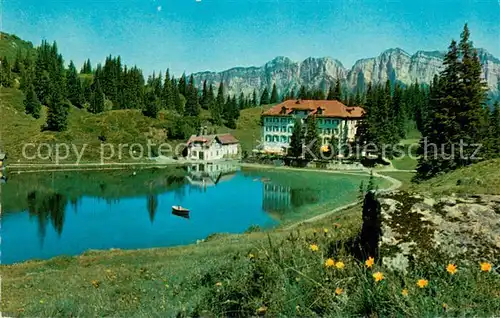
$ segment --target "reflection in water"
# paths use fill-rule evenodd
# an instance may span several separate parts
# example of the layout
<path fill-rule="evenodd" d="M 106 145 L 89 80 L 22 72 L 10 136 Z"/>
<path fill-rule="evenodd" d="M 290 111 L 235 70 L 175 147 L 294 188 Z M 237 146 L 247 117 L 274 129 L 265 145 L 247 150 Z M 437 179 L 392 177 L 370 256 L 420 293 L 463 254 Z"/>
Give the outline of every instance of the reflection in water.
<path fill-rule="evenodd" d="M 65 217 L 65 211 L 67 203 L 67 199 L 64 195 L 57 193 L 47 193 L 32 191 L 27 195 L 28 211 L 30 215 L 37 217 L 38 221 L 39 236 L 42 244 L 46 233 L 47 222 L 50 220 L 54 228 L 60 237 L 63 230 L 63 226 Z"/>
<path fill-rule="evenodd" d="M 263 203 L 262 205 L 264 210 L 272 214 L 281 214 L 286 212 L 293 208 L 298 208 L 305 205 L 316 203 L 320 201 L 318 190 L 306 188 L 293 188 L 289 186 L 284 186 L 271 183 L 265 183 L 263 189 Z"/>
<path fill-rule="evenodd" d="M 158 199 L 156 195 L 149 195 L 147 198 L 147 208 L 149 215 L 149 216 L 151 223 L 153 223 L 158 205 Z"/>
<path fill-rule="evenodd" d="M 215 186 L 220 182 L 226 181 L 231 179 L 240 168 L 230 163 L 199 163 L 197 164 L 193 164 L 187 167 L 188 174 L 186 178 L 191 186 L 201 189 L 206 191 L 207 187 Z"/>

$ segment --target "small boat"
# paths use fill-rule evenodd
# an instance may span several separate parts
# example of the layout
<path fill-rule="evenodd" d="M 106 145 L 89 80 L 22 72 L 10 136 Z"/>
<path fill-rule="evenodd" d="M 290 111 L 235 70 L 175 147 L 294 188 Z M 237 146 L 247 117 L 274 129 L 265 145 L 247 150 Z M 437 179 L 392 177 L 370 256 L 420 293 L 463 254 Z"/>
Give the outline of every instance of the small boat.
<path fill-rule="evenodd" d="M 180 206 L 172 206 L 172 212 L 175 212 L 181 214 L 187 214 L 189 213 L 189 209 L 184 208 Z"/>
<path fill-rule="evenodd" d="M 189 213 L 179 212 L 178 212 L 174 210 L 172 212 L 173 215 L 181 217 L 186 219 L 190 219 Z"/>

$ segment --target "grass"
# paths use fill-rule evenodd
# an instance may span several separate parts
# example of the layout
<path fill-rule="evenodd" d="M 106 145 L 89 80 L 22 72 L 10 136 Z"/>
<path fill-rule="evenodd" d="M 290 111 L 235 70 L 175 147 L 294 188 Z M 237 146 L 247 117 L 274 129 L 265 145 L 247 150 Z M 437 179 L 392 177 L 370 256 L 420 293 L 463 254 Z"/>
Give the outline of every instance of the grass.
<path fill-rule="evenodd" d="M 16 36 L 2 32 L 0 32 L 0 51 L 2 56 L 6 56 L 10 63 L 14 63 L 18 50 L 21 50 L 23 58 L 25 56 L 26 52 L 30 51 L 33 55 L 34 53 L 33 43 L 22 40 Z"/>
<path fill-rule="evenodd" d="M 110 146 L 101 147 L 101 140 L 105 137 L 105 142 L 114 145 L 115 157 L 104 162 L 135 162 L 133 150 L 140 149 L 135 144 L 140 144 L 144 150 L 144 157 L 138 161 L 146 161 L 148 140 L 157 145 L 166 143 L 174 145 L 181 141 L 168 139 L 169 131 L 163 127 L 170 127 L 176 119 L 176 115 L 164 110 L 157 119 L 152 119 L 142 115 L 141 110 L 114 110 L 95 115 L 73 106 L 70 110 L 67 131 L 63 132 L 42 131 L 41 127 L 46 121 L 46 108 L 43 109 L 41 118 L 35 119 L 28 115 L 24 114 L 23 101 L 24 97 L 21 91 L 11 88 L 0 88 L 0 105 L 2 121 L 7 124 L 0 126 L 0 135 L 2 139 L 2 150 L 8 153 L 9 162 L 13 163 L 19 161 L 34 163 L 53 163 L 52 159 L 40 160 L 42 159 L 30 160 L 24 159 L 23 152 L 23 145 L 30 143 L 39 144 L 46 143 L 55 149 L 55 143 L 73 144 L 76 148 L 70 150 L 68 158 L 60 160 L 60 162 L 74 163 L 78 157 L 75 151 L 81 152 L 86 143 L 80 163 L 91 162 L 100 162 L 102 151 L 106 157 L 111 154 Z M 237 130 L 231 130 L 225 127 L 215 127 L 218 133 L 228 132 L 232 133 L 240 140 L 242 149 L 248 152 L 255 146 L 260 135 L 259 117 L 264 107 L 258 107 L 243 110 L 237 122 Z M 48 158 L 48 148 L 44 146 L 40 149 L 42 156 Z M 27 152 L 30 157 L 35 154 L 35 148 L 27 148 Z M 60 148 L 61 157 L 66 154 L 66 148 Z M 207 117 L 207 112 L 203 112 L 202 119 Z"/>
<path fill-rule="evenodd" d="M 450 194 L 454 193 L 461 194 L 500 194 L 500 175 L 499 171 L 500 163 L 500 159 L 495 159 L 482 162 L 444 174 L 423 182 L 414 186 L 412 190 L 423 192 L 427 192 L 435 194 Z"/>
<path fill-rule="evenodd" d="M 314 223 L 302 225 L 291 231 L 258 232 L 240 235 L 223 235 L 215 236 L 200 244 L 174 248 L 127 251 L 119 250 L 86 253 L 76 257 L 59 257 L 45 261 L 32 261 L 16 265 L 0 267 L 3 280 L 2 312 L 11 316 L 105 316 L 109 315 L 128 316 L 253 316 L 261 313 L 270 316 L 455 316 L 459 315 L 492 316 L 500 314 L 499 290 L 500 280 L 498 272 L 480 272 L 479 266 L 466 267 L 457 259 L 458 273 L 452 276 L 445 271 L 448 260 L 424 260 L 406 275 L 390 272 L 376 262 L 372 269 L 367 269 L 363 263 L 352 258 L 340 245 L 357 234 L 361 226 L 360 205 Z M 344 262 L 344 269 L 325 267 L 326 258 Z M 378 270 L 385 275 L 382 281 L 376 283 L 371 275 Z M 429 285 L 422 289 L 417 287 L 416 281 L 423 278 L 429 280 Z M 317 244 L 320 250 L 312 252 L 310 244 Z M 408 289 L 408 297 L 401 294 L 404 288 Z"/>

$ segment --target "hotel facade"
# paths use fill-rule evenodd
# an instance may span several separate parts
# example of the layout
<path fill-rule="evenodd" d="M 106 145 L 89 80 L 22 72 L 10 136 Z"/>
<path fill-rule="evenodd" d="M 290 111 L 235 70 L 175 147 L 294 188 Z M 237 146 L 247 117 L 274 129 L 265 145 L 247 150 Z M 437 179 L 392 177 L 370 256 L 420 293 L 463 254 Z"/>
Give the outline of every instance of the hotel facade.
<path fill-rule="evenodd" d="M 357 127 L 364 114 L 364 110 L 360 107 L 355 106 L 351 107 L 347 106 L 336 100 L 288 100 L 274 106 L 262 114 L 263 125 L 262 130 L 261 150 L 265 152 L 284 154 L 289 146 L 295 122 L 299 120 L 304 124 L 308 116 L 315 116 L 317 124 L 319 136 L 321 140 L 321 145 L 326 145 L 330 144 L 332 140 L 344 140 L 344 134 L 347 134 L 346 139 L 351 142 L 355 138 Z"/>

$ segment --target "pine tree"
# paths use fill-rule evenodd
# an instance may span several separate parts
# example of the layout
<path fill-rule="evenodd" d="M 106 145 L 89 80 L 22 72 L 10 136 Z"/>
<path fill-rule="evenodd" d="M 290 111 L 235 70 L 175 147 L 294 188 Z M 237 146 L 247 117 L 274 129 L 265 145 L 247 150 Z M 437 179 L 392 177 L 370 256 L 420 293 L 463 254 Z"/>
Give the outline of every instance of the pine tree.
<path fill-rule="evenodd" d="M 302 124 L 300 120 L 301 119 L 296 119 L 293 129 L 291 137 L 290 144 L 288 150 L 288 155 L 293 157 L 298 158 L 302 156 L 303 146 L 303 142 L 304 136 Z"/>
<path fill-rule="evenodd" d="M 13 87 L 14 82 L 14 78 L 13 76 L 11 67 L 9 62 L 7 58 L 3 57 L 4 58 L 0 60 L 0 84 L 4 87 Z"/>
<path fill-rule="evenodd" d="M 169 70 L 170 69 L 167 69 L 164 82 L 162 95 L 162 99 L 163 103 L 162 107 L 166 109 L 175 109 L 174 97 L 173 94 L 172 81 L 170 77 Z"/>
<path fill-rule="evenodd" d="M 92 92 L 89 110 L 93 113 L 97 114 L 103 112 L 105 108 L 105 99 L 104 94 L 101 87 L 99 78 L 96 78 L 92 86 Z"/>
<path fill-rule="evenodd" d="M 315 116 L 308 116 L 306 120 L 306 124 L 305 145 L 306 149 L 305 153 L 305 157 L 307 160 L 311 160 L 319 158 L 320 154 L 321 140 L 319 136 L 317 124 Z"/>
<path fill-rule="evenodd" d="M 270 102 L 271 104 L 278 103 L 279 101 L 278 93 L 277 90 L 276 85 L 274 82 L 272 89 L 271 97 L 270 98 Z"/>
<path fill-rule="evenodd" d="M 83 74 L 92 74 L 92 68 L 91 63 L 89 58 L 87 61 L 85 61 L 81 69 L 80 73 Z"/>
<path fill-rule="evenodd" d="M 178 89 L 179 93 L 186 97 L 187 91 L 187 85 L 186 76 L 184 72 L 178 82 Z"/>
<path fill-rule="evenodd" d="M 254 88 L 252 95 L 252 106 L 254 107 L 258 105 L 259 104 L 257 100 L 257 94 L 255 89 Z"/>
<path fill-rule="evenodd" d="M 63 131 L 67 129 L 67 120 L 69 109 L 68 105 L 64 102 L 64 98 L 60 90 L 54 89 L 49 99 L 48 107 L 47 120 L 47 129 L 53 131 Z"/>
<path fill-rule="evenodd" d="M 200 101 L 201 108 L 207 110 L 209 109 L 208 93 L 207 80 L 204 80 L 203 82 L 202 91 L 202 95 Z"/>
<path fill-rule="evenodd" d="M 218 91 L 217 95 L 216 100 L 211 110 L 211 117 L 214 124 L 219 125 L 222 123 L 222 110 L 223 112 L 225 102 L 224 101 L 224 85 L 222 81 L 221 81 L 219 85 Z"/>
<path fill-rule="evenodd" d="M 32 84 L 30 84 L 26 91 L 26 97 L 24 101 L 25 110 L 26 114 L 28 114 L 32 115 L 36 119 L 40 118 L 41 104 L 37 97 Z"/>
<path fill-rule="evenodd" d="M 403 91 L 400 85 L 396 81 L 394 88 L 394 92 L 392 100 L 392 120 L 395 126 L 396 133 L 400 139 L 404 138 L 406 133 L 405 128 L 406 127 L 405 122 L 405 117 L 404 110 L 405 108 L 403 104 Z"/>
<path fill-rule="evenodd" d="M 330 84 L 327 96 L 327 100 L 334 100 L 335 98 L 335 92 L 333 83 L 331 84 Z"/>
<path fill-rule="evenodd" d="M 198 116 L 200 111 L 200 107 L 198 101 L 198 91 L 194 83 L 194 78 L 192 74 L 190 77 L 188 86 L 186 90 L 186 103 L 184 111 L 185 116 L 191 116 L 196 117 Z"/>
<path fill-rule="evenodd" d="M 489 157 L 496 158 L 500 157 L 500 105 L 499 101 L 496 101 L 493 106 L 488 122 L 489 122 L 489 126 L 488 147 Z"/>
<path fill-rule="evenodd" d="M 461 63 L 459 67 L 459 75 L 461 82 L 458 99 L 459 99 L 460 108 L 457 119 L 460 125 L 461 134 L 460 138 L 468 145 L 473 145 L 465 148 L 463 157 L 456 161 L 458 166 L 464 166 L 472 163 L 471 155 L 476 151 L 476 147 L 472 144 L 482 143 L 485 141 L 484 128 L 485 124 L 483 120 L 484 117 L 486 96 L 485 89 L 485 84 L 481 77 L 482 67 L 477 52 L 474 48 L 471 41 L 469 40 L 470 34 L 467 23 L 465 24 L 459 45 L 459 53 L 461 57 Z M 480 153 L 475 156 L 483 156 Z"/>
<path fill-rule="evenodd" d="M 333 93 L 332 99 L 335 100 L 342 101 L 342 90 L 340 78 L 337 78 L 336 80 L 335 87 Z"/>
<path fill-rule="evenodd" d="M 24 67 L 24 63 L 23 62 L 24 60 L 22 56 L 22 52 L 21 49 L 18 49 L 16 53 L 16 55 L 14 63 L 12 70 L 12 72 L 20 74 L 22 71 Z"/>
<path fill-rule="evenodd" d="M 260 99 L 260 105 L 268 105 L 270 102 L 269 91 L 268 93 L 267 87 L 266 87 L 263 92 Z"/>
<path fill-rule="evenodd" d="M 150 88 L 146 93 L 145 107 L 143 113 L 146 116 L 153 118 L 157 118 L 161 105 L 161 101 L 159 97 L 155 94 L 154 89 Z"/>
<path fill-rule="evenodd" d="M 184 112 L 184 106 L 182 102 L 181 95 L 178 89 L 178 84 L 174 77 L 172 80 L 172 90 L 174 102 L 175 109 L 179 114 L 183 114 Z"/>
<path fill-rule="evenodd" d="M 308 94 L 306 89 L 304 85 L 302 85 L 299 92 L 298 97 L 297 95 L 298 99 L 300 99 L 304 100 L 308 99 Z"/>
<path fill-rule="evenodd" d="M 241 92 L 239 97 L 238 100 L 238 109 L 241 110 L 246 108 L 245 97 L 243 92 Z"/>
<path fill-rule="evenodd" d="M 84 99 L 82 85 L 76 69 L 72 61 L 70 61 L 69 67 L 67 73 L 67 78 L 66 83 L 67 87 L 68 99 L 73 105 L 81 108 L 84 104 Z"/>

